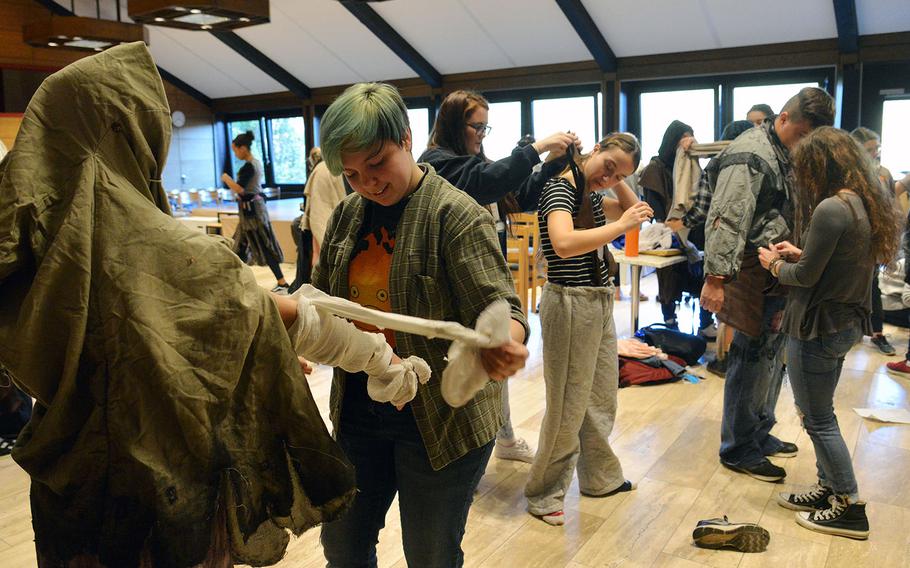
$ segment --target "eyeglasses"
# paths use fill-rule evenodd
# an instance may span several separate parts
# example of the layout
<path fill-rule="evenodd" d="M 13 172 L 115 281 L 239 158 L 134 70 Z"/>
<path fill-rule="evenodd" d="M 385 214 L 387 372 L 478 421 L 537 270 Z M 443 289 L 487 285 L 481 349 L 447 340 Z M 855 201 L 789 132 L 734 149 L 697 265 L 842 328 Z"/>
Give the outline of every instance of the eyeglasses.
<path fill-rule="evenodd" d="M 490 134 L 492 127 L 486 124 L 482 123 L 468 123 L 467 125 L 475 130 L 478 135 L 485 136 Z"/>

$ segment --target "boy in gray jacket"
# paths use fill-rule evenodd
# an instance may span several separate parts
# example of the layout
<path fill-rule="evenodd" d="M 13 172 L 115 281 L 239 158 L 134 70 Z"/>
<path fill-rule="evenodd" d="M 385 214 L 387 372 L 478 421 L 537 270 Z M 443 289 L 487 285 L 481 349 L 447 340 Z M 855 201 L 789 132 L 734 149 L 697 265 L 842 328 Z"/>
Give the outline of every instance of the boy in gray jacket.
<path fill-rule="evenodd" d="M 833 124 L 834 100 L 824 90 L 808 86 L 788 101 L 779 115 L 765 120 L 762 125 L 741 135 L 718 158 L 718 175 L 706 225 L 705 272 L 707 276 L 701 295 L 701 305 L 718 314 L 718 318 L 737 330 L 728 355 L 721 437 L 720 458 L 724 466 L 764 481 L 774 482 L 784 478 L 787 471 L 767 460 L 768 456 L 794 457 L 798 450 L 794 444 L 777 439 L 769 433 L 776 421 L 774 412 L 783 376 L 782 348 L 785 336 L 779 331 L 784 297 L 770 290 L 774 281 L 759 265 L 757 249 L 790 238 L 796 199 L 791 180 L 789 151 L 807 134 L 816 127 Z"/>

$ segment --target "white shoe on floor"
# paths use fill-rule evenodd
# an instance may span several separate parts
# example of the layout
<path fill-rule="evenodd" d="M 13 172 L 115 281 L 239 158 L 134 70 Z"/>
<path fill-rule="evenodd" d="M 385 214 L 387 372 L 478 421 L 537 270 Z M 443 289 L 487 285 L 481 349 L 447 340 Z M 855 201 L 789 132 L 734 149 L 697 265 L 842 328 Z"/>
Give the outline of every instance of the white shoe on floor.
<path fill-rule="evenodd" d="M 494 456 L 499 459 L 519 461 L 527 463 L 533 463 L 535 455 L 535 451 L 531 448 L 523 438 L 514 438 L 512 445 L 503 444 L 499 439 L 495 442 Z"/>

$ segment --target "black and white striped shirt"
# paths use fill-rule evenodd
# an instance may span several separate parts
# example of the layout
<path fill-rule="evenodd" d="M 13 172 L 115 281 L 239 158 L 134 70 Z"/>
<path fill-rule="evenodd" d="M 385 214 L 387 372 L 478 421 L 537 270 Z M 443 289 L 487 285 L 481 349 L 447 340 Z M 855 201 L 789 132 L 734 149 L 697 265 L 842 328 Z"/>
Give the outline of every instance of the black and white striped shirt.
<path fill-rule="evenodd" d="M 593 259 L 589 253 L 562 259 L 555 253 L 548 234 L 547 215 L 554 211 L 567 211 L 574 217 L 578 212 L 578 206 L 575 202 L 575 189 L 565 178 L 552 178 L 544 185 L 539 202 L 538 213 L 542 251 L 547 262 L 547 277 L 549 281 L 565 286 L 595 286 Z M 593 192 L 591 196 L 595 226 L 599 227 L 607 224 L 602 204 L 602 195 Z M 603 282 L 608 282 L 608 270 L 603 260 L 598 260 Z"/>

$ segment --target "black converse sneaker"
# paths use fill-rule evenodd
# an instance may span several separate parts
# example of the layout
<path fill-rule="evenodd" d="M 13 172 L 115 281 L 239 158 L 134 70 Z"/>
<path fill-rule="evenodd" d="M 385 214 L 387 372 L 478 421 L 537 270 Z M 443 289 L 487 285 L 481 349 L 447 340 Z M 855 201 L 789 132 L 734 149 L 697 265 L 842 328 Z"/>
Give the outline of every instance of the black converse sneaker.
<path fill-rule="evenodd" d="M 819 484 L 815 484 L 807 491 L 800 493 L 778 493 L 777 497 L 777 501 L 779 505 L 785 508 L 798 511 L 806 511 L 810 512 L 829 508 L 828 499 L 833 494 L 832 490 Z"/>
<path fill-rule="evenodd" d="M 756 524 L 748 523 L 730 523 L 725 515 L 725 517 L 699 521 L 693 533 L 693 539 L 697 547 L 712 549 L 730 548 L 742 552 L 764 552 L 770 540 L 770 535 L 767 530 Z"/>
<path fill-rule="evenodd" d="M 866 503 L 862 502 L 850 503 L 846 495 L 840 495 L 832 494 L 828 499 L 830 507 L 823 510 L 796 513 L 796 519 L 797 523 L 807 529 L 826 534 L 851 538 L 861 540 L 867 539 L 869 535 L 869 525 L 865 510 Z"/>
<path fill-rule="evenodd" d="M 721 464 L 725 467 L 736 472 L 744 473 L 758 480 L 769 482 L 778 482 L 786 477 L 786 472 L 784 468 L 775 465 L 766 459 L 758 464 L 747 466 L 742 466 L 721 460 Z"/>

